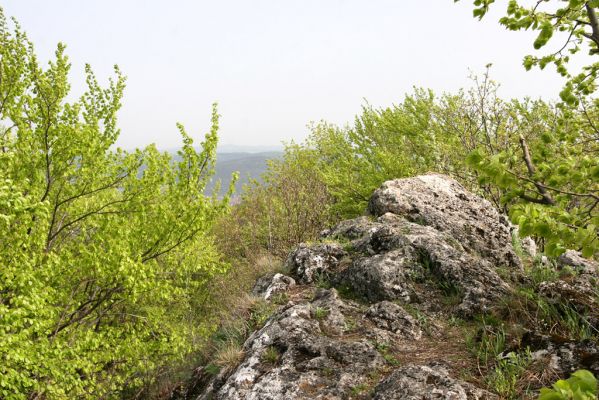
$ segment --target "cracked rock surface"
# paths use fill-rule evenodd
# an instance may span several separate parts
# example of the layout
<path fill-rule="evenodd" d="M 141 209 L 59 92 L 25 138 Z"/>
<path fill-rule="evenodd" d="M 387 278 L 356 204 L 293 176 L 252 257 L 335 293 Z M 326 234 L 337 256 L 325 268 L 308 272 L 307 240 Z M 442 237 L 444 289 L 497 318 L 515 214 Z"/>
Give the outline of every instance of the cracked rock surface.
<path fill-rule="evenodd" d="M 458 400 L 498 399 L 498 397 L 484 390 L 477 388 L 470 384 L 456 380 L 450 377 L 446 369 L 440 365 L 432 365 L 430 366 L 410 366 L 397 369 L 388 377 L 379 384 L 375 389 L 374 400 L 430 400 L 435 399 Z"/>

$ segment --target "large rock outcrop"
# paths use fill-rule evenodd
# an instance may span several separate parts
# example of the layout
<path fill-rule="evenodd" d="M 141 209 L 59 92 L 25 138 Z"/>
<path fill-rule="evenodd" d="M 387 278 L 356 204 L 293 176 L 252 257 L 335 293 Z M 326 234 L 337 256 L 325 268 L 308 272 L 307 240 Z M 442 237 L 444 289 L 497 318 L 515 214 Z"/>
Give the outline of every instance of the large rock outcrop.
<path fill-rule="evenodd" d="M 491 311 L 513 292 L 510 274 L 518 275 L 523 267 L 513 248 L 509 224 L 488 202 L 467 191 L 455 181 L 442 175 L 426 175 L 413 178 L 389 181 L 376 190 L 369 203 L 370 215 L 342 222 L 322 233 L 323 243 L 300 246 L 288 256 L 287 265 L 292 277 L 277 274 L 260 279 L 254 293 L 267 299 L 278 293 L 288 292 L 289 296 L 264 326 L 249 337 L 243 346 L 244 358 L 237 367 L 223 370 L 206 382 L 199 400 L 340 399 L 493 399 L 497 396 L 460 377 L 464 360 L 471 356 L 468 352 L 456 353 L 457 343 L 465 347 L 463 333 L 447 324 L 449 318 L 469 318 Z M 554 346 L 546 336 L 535 339 L 534 357 L 551 357 L 554 364 L 562 360 L 562 372 L 580 365 L 582 350 L 595 351 L 597 346 L 566 343 Z M 549 299 L 561 296 L 572 297 L 573 282 L 540 284 Z M 562 262 L 590 272 L 595 267 L 569 254 Z M 586 279 L 581 301 L 585 304 L 596 301 Z M 570 299 L 581 311 L 585 307 Z"/>
<path fill-rule="evenodd" d="M 324 234 L 329 238 L 352 240 L 355 248 L 367 256 L 354 258 L 350 267 L 336 274 L 336 283 L 349 286 L 370 300 L 398 300 L 409 303 L 416 302 L 423 296 L 418 284 L 432 276 L 442 291 L 460 298 L 459 309 L 464 316 L 469 316 L 486 310 L 509 291 L 509 286 L 496 272 L 501 269 L 521 269 L 521 263 L 514 251 L 509 226 L 505 218 L 494 209 L 490 203 L 468 192 L 456 181 L 442 175 L 426 175 L 413 178 L 385 182 L 373 195 L 369 204 L 370 211 L 377 219 L 369 222 L 362 217 L 352 221 L 346 221 Z"/>
<path fill-rule="evenodd" d="M 389 212 L 421 225 L 430 226 L 438 231 L 447 233 L 470 253 L 492 262 L 498 266 L 519 266 L 520 262 L 511 245 L 511 235 L 508 221 L 487 201 L 467 191 L 458 182 L 443 175 L 431 174 L 407 179 L 400 179 L 386 182 L 376 190 L 369 203 L 369 210 L 373 215 L 381 216 Z"/>

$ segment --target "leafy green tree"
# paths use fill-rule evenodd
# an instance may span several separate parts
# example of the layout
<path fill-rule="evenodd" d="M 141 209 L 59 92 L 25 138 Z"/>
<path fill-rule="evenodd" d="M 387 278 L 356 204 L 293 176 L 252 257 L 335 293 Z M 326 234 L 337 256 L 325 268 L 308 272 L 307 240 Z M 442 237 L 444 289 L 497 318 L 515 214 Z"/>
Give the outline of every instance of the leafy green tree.
<path fill-rule="evenodd" d="M 536 66 L 543 68 L 552 62 L 561 75 L 568 79 L 560 95 L 563 103 L 547 113 L 544 122 L 535 126 L 535 131 L 518 134 L 518 143 L 489 158 L 478 149 L 470 155 L 469 162 L 483 177 L 483 182 L 497 186 L 504 195 L 505 202 L 515 201 L 519 204 L 511 209 L 512 220 L 519 224 L 522 235 L 533 234 L 545 241 L 547 254 L 558 255 L 568 248 L 580 249 L 586 257 L 596 256 L 599 251 L 599 212 L 599 140 L 598 119 L 599 101 L 591 96 L 596 91 L 596 80 L 599 63 L 593 60 L 599 53 L 599 22 L 597 18 L 598 1 L 565 0 L 554 2 L 538 0 L 528 7 L 515 0 L 509 0 L 506 14 L 499 22 L 510 30 L 533 30 L 539 33 L 533 44 L 535 49 L 541 49 L 553 39 L 562 41 L 559 50 L 540 57 L 529 55 L 524 58 L 525 69 Z M 580 73 L 571 73 L 567 67 L 571 56 L 586 47 L 591 57 Z M 475 0 L 474 16 L 480 18 L 486 14 L 494 0 Z M 527 123 L 527 114 L 519 111 L 517 124 Z"/>
<path fill-rule="evenodd" d="M 492 156 L 506 149 L 511 145 L 512 139 L 522 129 L 522 125 L 513 123 L 513 103 L 505 101 L 498 97 L 497 91 L 500 86 L 490 78 L 490 64 L 482 76 L 472 75 L 473 86 L 466 91 L 462 90 L 455 94 L 446 93 L 437 100 L 434 106 L 436 126 L 439 138 L 436 143 L 439 155 L 434 169 L 439 172 L 443 172 L 456 178 L 470 190 L 488 199 L 500 210 L 507 211 L 509 205 L 504 202 L 502 197 L 504 193 L 500 188 L 481 179 L 480 173 L 465 163 L 466 156 L 476 150 L 487 156 Z M 528 122 L 538 119 L 538 113 L 530 112 Z M 529 109 L 532 105 L 528 102 L 523 108 Z"/>
<path fill-rule="evenodd" d="M 497 95 L 497 84 L 489 78 L 488 71 L 481 77 L 473 77 L 475 85 L 470 90 L 436 96 L 429 90 L 417 89 L 400 103 L 391 107 L 376 109 L 366 105 L 352 127 L 340 128 L 323 122 L 312 127 L 312 133 L 303 148 L 317 151 L 319 161 L 316 165 L 322 181 L 326 183 L 334 201 L 331 209 L 345 217 L 353 217 L 363 212 L 372 193 L 383 181 L 430 172 L 441 172 L 455 177 L 471 190 L 482 195 L 507 212 L 510 202 L 505 202 L 503 190 L 488 180 L 481 179 L 481 173 L 466 163 L 467 155 L 476 150 L 486 156 L 493 156 L 513 146 L 514 138 L 546 116 L 545 103 L 526 101 L 521 103 L 503 101 Z M 517 124 L 515 117 L 519 112 L 527 112 L 527 119 L 521 118 Z"/>
<path fill-rule="evenodd" d="M 126 80 L 117 68 L 107 88 L 102 88 L 87 65 L 87 90 L 77 101 L 67 102 L 69 63 L 62 44 L 58 45 L 55 58 L 45 68 L 40 65 L 32 45 L 16 22 L 12 28 L 0 10 L 0 230 L 0 397 L 6 399 L 46 398 L 114 397 L 125 388 L 137 387 L 152 371 L 190 351 L 215 323 L 197 312 L 195 301 L 212 277 L 226 268 L 207 233 L 216 218 L 227 209 L 228 196 L 221 200 L 203 195 L 203 189 L 213 173 L 219 116 L 213 108 L 212 127 L 197 153 L 190 136 L 179 126 L 183 141 L 178 164 L 153 146 L 127 153 L 113 146 L 119 134 L 116 121 Z"/>
<path fill-rule="evenodd" d="M 468 161 L 481 175 L 481 182 L 492 184 L 501 189 L 504 202 L 511 204 L 509 210 L 512 221 L 520 226 L 520 234 L 537 236 L 544 241 L 546 253 L 557 256 L 569 248 L 581 250 L 585 256 L 590 257 L 597 254 L 599 250 L 598 230 L 599 222 L 599 166 L 597 132 L 591 122 L 597 109 L 590 109 L 582 113 L 569 107 L 552 107 L 537 105 L 537 111 L 545 115 L 537 123 L 529 124 L 529 113 L 517 103 L 516 123 L 529 126 L 517 135 L 506 149 L 490 157 L 477 150 L 469 154 Z"/>
<path fill-rule="evenodd" d="M 334 201 L 332 208 L 334 213 L 343 217 L 351 217 L 362 214 L 373 191 L 384 181 L 425 172 L 437 164 L 441 152 L 437 145 L 438 138 L 434 118 L 434 96 L 431 91 L 418 89 L 411 95 L 406 96 L 403 102 L 388 108 L 376 109 L 368 105 L 364 106 L 361 114 L 357 116 L 352 127 L 340 128 L 323 122 L 313 126 L 311 134 L 304 146 L 319 155 L 319 160 L 316 166 L 323 182 L 326 182 Z"/>
<path fill-rule="evenodd" d="M 597 236 L 599 192 L 597 181 L 599 136 L 594 122 L 599 111 L 595 103 L 584 99 L 576 108 L 566 104 L 554 105 L 538 100 L 529 99 L 505 101 L 496 96 L 498 85 L 490 79 L 488 69 L 482 77 L 474 77 L 474 85 L 470 90 L 436 97 L 429 91 L 418 89 L 400 104 L 378 110 L 366 105 L 352 127 L 340 128 L 323 122 L 313 126 L 311 135 L 302 148 L 317 155 L 317 162 L 313 165 L 332 197 L 331 212 L 342 217 L 353 217 L 362 213 L 373 190 L 386 180 L 434 171 L 452 175 L 471 190 L 485 197 L 511 216 L 513 222 L 519 224 L 521 234 L 537 237 L 549 255 L 558 255 L 567 248 L 581 249 L 585 256 L 593 256 L 599 248 Z"/>

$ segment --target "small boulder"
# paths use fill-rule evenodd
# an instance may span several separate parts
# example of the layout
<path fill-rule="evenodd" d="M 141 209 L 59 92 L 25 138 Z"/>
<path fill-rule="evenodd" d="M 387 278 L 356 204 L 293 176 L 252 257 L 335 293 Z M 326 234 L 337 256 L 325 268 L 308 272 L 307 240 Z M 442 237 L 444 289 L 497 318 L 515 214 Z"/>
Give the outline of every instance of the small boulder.
<path fill-rule="evenodd" d="M 521 245 L 523 250 L 525 254 L 534 259 L 537 255 L 537 247 L 536 243 L 532 238 L 527 236 L 521 239 Z"/>
<path fill-rule="evenodd" d="M 387 301 L 382 301 L 371 306 L 367 311 L 365 315 L 370 320 L 379 328 L 392 332 L 405 339 L 417 340 L 422 337 L 422 332 L 417 321 L 401 307 L 394 303 Z"/>
<path fill-rule="evenodd" d="M 594 277 L 586 274 L 581 274 L 567 280 L 559 280 L 555 281 L 541 282 L 538 289 L 539 293 L 545 297 L 550 303 L 554 304 L 563 309 L 570 309 L 572 313 L 577 313 L 585 320 L 591 330 L 595 331 L 599 331 L 599 297 L 597 289 L 598 280 Z"/>
<path fill-rule="evenodd" d="M 384 300 L 400 300 L 407 303 L 412 302 L 416 299 L 416 294 L 412 284 L 410 275 L 415 268 L 419 268 L 417 261 L 412 255 L 406 255 L 413 250 L 409 248 L 399 249 L 382 254 L 377 254 L 370 257 L 358 258 L 347 268 L 334 277 L 334 283 L 356 293 L 358 296 L 374 302 Z"/>
<path fill-rule="evenodd" d="M 341 327 L 345 325 L 344 313 L 357 311 L 356 307 L 341 300 L 334 289 L 319 289 L 312 302 L 286 306 L 275 313 L 263 328 L 253 333 L 246 341 L 243 347 L 245 356 L 241 363 L 226 376 L 216 378 L 197 400 L 253 399 L 257 400 L 280 399 L 348 399 L 352 392 L 352 387 L 366 382 L 369 373 L 385 366 L 385 361 L 376 348 L 374 344 L 363 338 L 351 340 L 338 340 L 336 336 Z M 314 310 L 319 307 L 326 311 L 325 315 L 316 316 Z"/>
<path fill-rule="evenodd" d="M 378 225 L 369 218 L 365 216 L 361 216 L 356 218 L 339 222 L 334 228 L 325 230 L 321 234 L 321 236 L 336 239 L 342 238 L 352 240 L 361 238 L 375 231 Z"/>
<path fill-rule="evenodd" d="M 374 400 L 470 400 L 497 399 L 497 396 L 481 389 L 477 388 L 466 382 L 459 381 L 450 377 L 447 370 L 442 365 L 410 365 L 396 370 L 375 388 Z"/>
<path fill-rule="evenodd" d="M 312 316 L 321 320 L 321 327 L 326 333 L 339 335 L 343 333 L 346 327 L 346 322 L 345 314 L 352 312 L 356 312 L 357 308 L 340 299 L 336 289 L 324 289 L 321 288 L 317 289 L 312 302 Z M 319 313 L 323 313 L 320 315 L 316 315 Z"/>
<path fill-rule="evenodd" d="M 558 264 L 562 268 L 566 266 L 571 267 L 578 272 L 589 274 L 599 274 L 599 267 L 598 263 L 592 260 L 585 259 L 580 252 L 572 250 L 568 250 L 559 256 L 557 260 Z"/>
<path fill-rule="evenodd" d="M 290 271 L 298 278 L 300 282 L 306 284 L 315 282 L 321 277 L 328 277 L 335 268 L 339 265 L 339 261 L 348 254 L 339 244 L 334 243 L 310 245 L 302 244 L 288 256 L 287 265 Z"/>
<path fill-rule="evenodd" d="M 266 300 L 270 300 L 273 295 L 285 292 L 296 285 L 295 279 L 277 272 L 275 275 L 270 274 L 263 277 L 259 278 L 252 291 L 253 295 L 262 297 Z"/>
<path fill-rule="evenodd" d="M 455 296 L 459 298 L 458 312 L 466 318 L 488 310 L 512 289 L 498 274 L 492 259 L 486 258 L 467 252 L 459 241 L 455 240 L 449 232 L 442 232 L 430 226 L 424 226 L 411 222 L 400 216 L 391 213 L 387 213 L 378 218 L 379 227 L 369 238 L 368 246 L 375 254 L 371 256 L 356 257 L 350 266 L 338 273 L 332 280 L 335 284 L 349 288 L 369 301 L 398 300 L 408 303 L 417 302 L 433 302 L 438 293 L 425 290 L 414 283 L 427 279 L 437 283 L 437 287 L 447 296 Z"/>
<path fill-rule="evenodd" d="M 597 376 L 599 373 L 599 344 L 593 340 L 588 339 L 580 341 L 569 340 L 551 335 L 547 335 L 536 332 L 527 332 L 523 337 L 520 344 L 522 348 L 528 348 L 532 353 L 533 360 L 538 361 L 544 361 L 546 369 L 556 376 L 567 377 L 573 372 L 579 369 L 587 369 Z"/>

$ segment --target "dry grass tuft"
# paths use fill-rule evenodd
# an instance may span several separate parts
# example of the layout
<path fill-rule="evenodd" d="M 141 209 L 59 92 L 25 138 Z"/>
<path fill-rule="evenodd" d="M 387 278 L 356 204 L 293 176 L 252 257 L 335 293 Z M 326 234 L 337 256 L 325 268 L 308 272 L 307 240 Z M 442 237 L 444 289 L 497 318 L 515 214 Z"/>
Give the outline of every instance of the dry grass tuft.
<path fill-rule="evenodd" d="M 221 368 L 226 369 L 230 369 L 236 367 L 243 359 L 245 355 L 241 345 L 237 342 L 231 341 L 221 346 L 217 351 L 214 357 L 214 363 Z"/>

